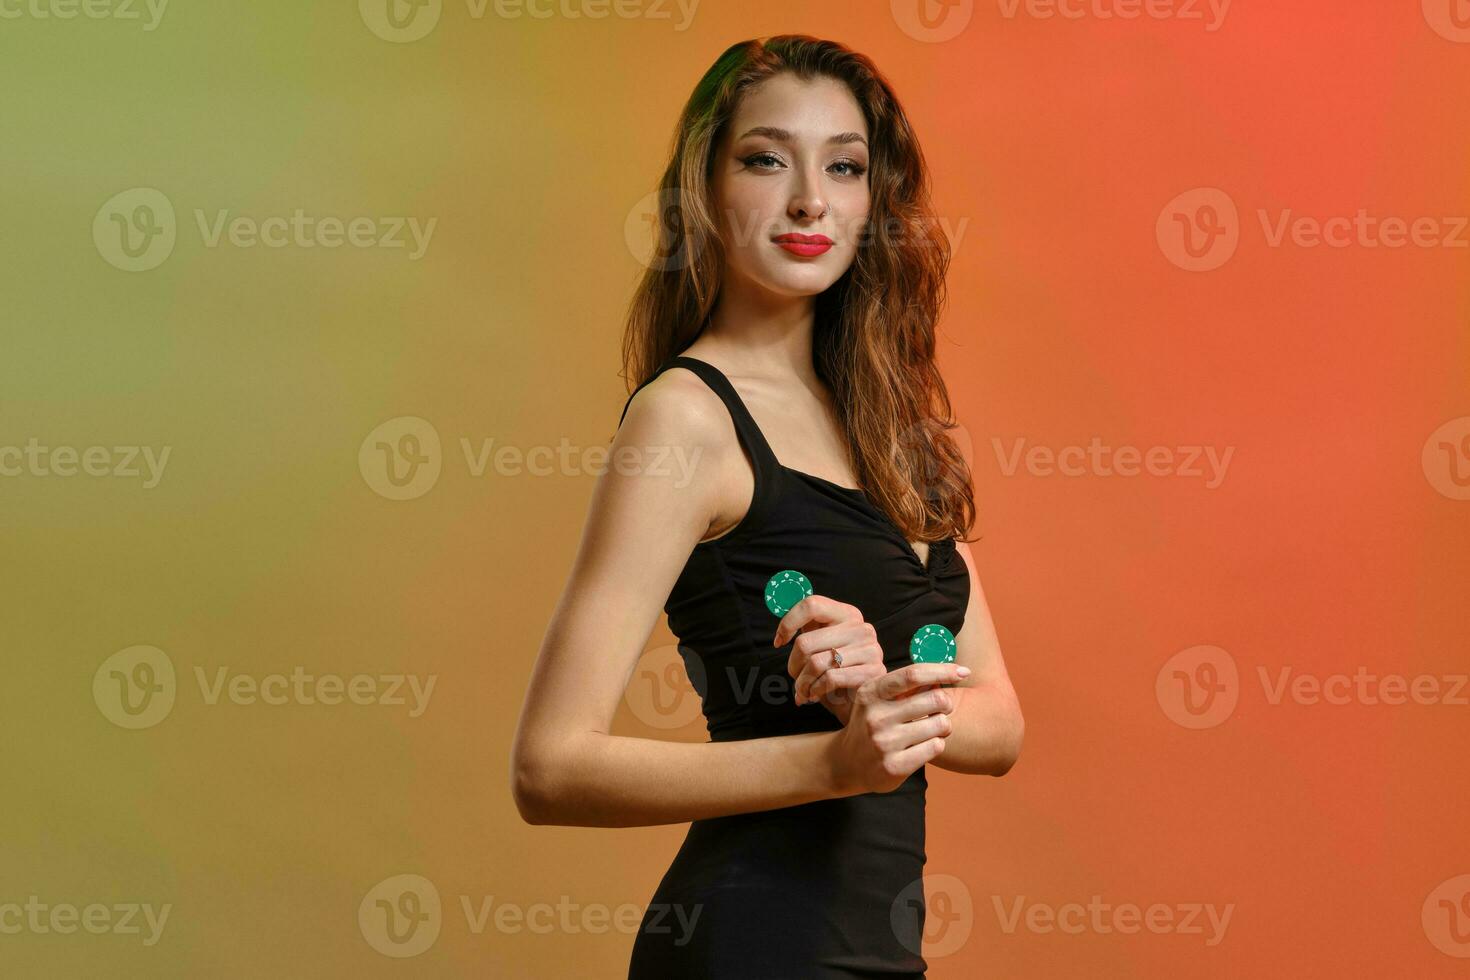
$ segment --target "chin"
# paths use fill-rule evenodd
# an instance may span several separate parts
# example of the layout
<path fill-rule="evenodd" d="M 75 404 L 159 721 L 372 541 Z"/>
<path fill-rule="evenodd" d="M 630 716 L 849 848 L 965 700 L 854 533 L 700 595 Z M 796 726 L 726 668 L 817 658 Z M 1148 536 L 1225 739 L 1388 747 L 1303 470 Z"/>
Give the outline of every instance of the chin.
<path fill-rule="evenodd" d="M 819 268 L 815 266 L 809 266 L 803 269 L 785 269 L 776 274 L 762 276 L 759 280 L 767 289 L 776 294 L 788 296 L 808 296 L 822 293 L 840 278 L 842 272 L 829 268 Z"/>

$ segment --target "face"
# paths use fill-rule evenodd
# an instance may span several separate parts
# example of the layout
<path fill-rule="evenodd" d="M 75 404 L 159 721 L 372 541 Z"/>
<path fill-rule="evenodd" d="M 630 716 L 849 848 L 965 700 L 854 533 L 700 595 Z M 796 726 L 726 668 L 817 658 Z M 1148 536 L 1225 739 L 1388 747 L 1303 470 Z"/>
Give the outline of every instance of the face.
<path fill-rule="evenodd" d="M 711 186 L 726 254 L 726 274 L 781 296 L 811 296 L 828 289 L 851 265 L 869 208 L 867 123 L 855 98 L 844 83 L 824 76 L 804 82 L 791 73 L 779 73 L 746 92 L 717 151 Z"/>

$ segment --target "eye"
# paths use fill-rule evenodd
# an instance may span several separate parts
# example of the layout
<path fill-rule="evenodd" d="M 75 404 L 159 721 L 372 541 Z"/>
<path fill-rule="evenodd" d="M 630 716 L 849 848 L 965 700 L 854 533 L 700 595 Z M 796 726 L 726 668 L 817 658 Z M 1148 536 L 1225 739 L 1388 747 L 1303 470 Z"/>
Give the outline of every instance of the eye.
<path fill-rule="evenodd" d="M 743 158 L 741 162 L 748 166 L 756 165 L 767 166 L 760 161 L 772 161 L 779 163 L 779 159 L 773 154 L 769 152 L 762 152 Z"/>
<path fill-rule="evenodd" d="M 743 164 L 750 167 L 771 168 L 784 165 L 778 156 L 768 151 L 763 151 L 740 159 Z M 866 167 L 856 161 L 844 159 L 833 163 L 831 168 L 847 168 L 838 172 L 838 176 L 849 177 L 861 177 L 866 171 Z"/>

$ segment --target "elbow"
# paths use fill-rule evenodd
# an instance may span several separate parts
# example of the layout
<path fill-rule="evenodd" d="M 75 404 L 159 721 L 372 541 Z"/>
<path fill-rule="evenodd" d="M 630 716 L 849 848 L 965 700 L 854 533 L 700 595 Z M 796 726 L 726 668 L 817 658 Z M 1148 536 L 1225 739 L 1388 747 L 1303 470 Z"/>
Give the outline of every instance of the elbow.
<path fill-rule="evenodd" d="M 561 739 L 550 743 L 538 742 L 535 748 L 518 744 L 512 751 L 511 766 L 511 791 L 519 814 L 526 823 L 533 825 L 582 826 L 585 815 L 580 810 L 588 788 L 578 774 L 589 771 L 582 742 Z"/>
<path fill-rule="evenodd" d="M 517 810 L 523 821 L 529 825 L 544 825 L 552 823 L 547 814 L 547 810 L 544 800 L 517 782 L 513 787 L 513 796 Z"/>
<path fill-rule="evenodd" d="M 1024 736 L 1024 720 L 1018 707 L 1007 726 L 996 756 L 995 763 L 990 774 L 996 777 L 1004 776 L 1010 771 L 1018 760 Z"/>
<path fill-rule="evenodd" d="M 517 810 L 523 820 L 529 825 L 548 825 L 554 823 L 554 794 L 548 785 L 546 766 L 537 761 L 518 755 L 512 759 L 511 793 Z"/>

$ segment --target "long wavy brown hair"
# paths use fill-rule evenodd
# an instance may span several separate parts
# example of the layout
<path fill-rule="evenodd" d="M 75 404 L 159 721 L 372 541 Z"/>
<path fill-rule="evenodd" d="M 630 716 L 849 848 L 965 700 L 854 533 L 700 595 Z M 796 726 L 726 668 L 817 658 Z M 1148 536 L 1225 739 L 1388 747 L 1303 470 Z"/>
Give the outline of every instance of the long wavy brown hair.
<path fill-rule="evenodd" d="M 623 377 L 631 392 L 691 343 L 704 328 L 718 298 L 724 263 L 710 181 L 714 155 L 745 91 L 780 72 L 792 72 L 805 81 L 821 75 L 846 83 L 864 112 L 870 137 L 870 213 L 855 259 L 842 278 L 816 297 L 813 350 L 815 372 L 831 391 L 860 486 L 908 537 L 925 542 L 965 536 L 976 518 L 968 465 L 947 431 L 956 427 L 947 390 L 935 363 L 935 327 L 946 299 L 945 278 L 951 255 L 949 242 L 937 225 L 930 200 L 929 176 L 917 138 L 890 86 L 870 59 L 836 42 L 803 35 L 782 35 L 739 42 L 725 50 L 699 81 L 679 117 L 669 162 L 658 186 L 653 250 L 630 304 L 623 341 Z"/>

